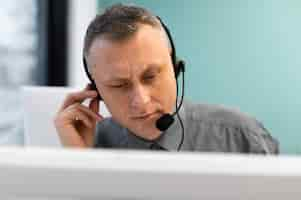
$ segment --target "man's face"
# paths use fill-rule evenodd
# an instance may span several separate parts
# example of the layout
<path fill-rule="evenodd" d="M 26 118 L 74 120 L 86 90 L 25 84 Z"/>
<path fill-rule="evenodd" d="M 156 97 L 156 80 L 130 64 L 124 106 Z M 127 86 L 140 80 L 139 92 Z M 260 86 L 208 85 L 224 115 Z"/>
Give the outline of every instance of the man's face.
<path fill-rule="evenodd" d="M 158 138 L 161 133 L 156 127 L 156 120 L 165 113 L 172 113 L 175 106 L 176 94 L 176 82 L 169 49 L 165 34 L 162 30 L 146 25 L 141 25 L 136 33 L 128 39 L 124 41 L 113 41 L 103 38 L 96 39 L 91 46 L 88 59 L 92 70 L 91 71 L 92 76 L 100 93 L 114 120 L 130 130 L 138 136 L 152 140 Z"/>

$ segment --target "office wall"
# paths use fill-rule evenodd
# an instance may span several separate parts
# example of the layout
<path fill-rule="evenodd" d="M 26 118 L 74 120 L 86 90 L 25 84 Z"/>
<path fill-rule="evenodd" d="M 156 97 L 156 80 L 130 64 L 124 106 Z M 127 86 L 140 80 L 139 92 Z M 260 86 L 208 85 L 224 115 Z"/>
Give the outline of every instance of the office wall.
<path fill-rule="evenodd" d="M 150 9 L 162 17 L 173 33 L 179 56 L 184 57 L 187 63 L 186 84 L 186 98 L 196 101 L 227 105 L 233 107 L 238 107 L 244 112 L 251 114 L 264 123 L 267 129 L 281 142 L 281 153 L 301 153 L 301 94 L 300 90 L 301 82 L 301 42 L 301 28 L 300 24 L 301 18 L 301 1 L 297 0 L 191 0 L 184 1 L 178 0 L 151 1 L 147 0 L 121 1 L 124 2 L 132 2 Z M 98 0 L 99 10 L 119 1 L 111 0 Z"/>

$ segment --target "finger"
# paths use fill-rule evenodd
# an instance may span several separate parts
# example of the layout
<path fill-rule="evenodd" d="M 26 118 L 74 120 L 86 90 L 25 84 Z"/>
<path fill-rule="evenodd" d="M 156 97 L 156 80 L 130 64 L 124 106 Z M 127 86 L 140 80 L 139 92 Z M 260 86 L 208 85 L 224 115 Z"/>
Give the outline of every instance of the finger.
<path fill-rule="evenodd" d="M 96 121 L 100 121 L 103 120 L 103 117 L 97 113 L 95 113 L 95 112 L 91 110 L 87 107 L 83 105 L 78 103 L 79 104 L 73 104 L 72 107 L 71 105 L 69 109 L 74 110 L 80 110 L 90 117 L 92 119 Z"/>
<path fill-rule="evenodd" d="M 75 124 L 77 122 L 82 122 L 88 127 L 92 128 L 93 126 L 93 124 L 91 120 L 87 114 L 81 110 L 77 108 L 73 107 L 71 110 L 71 108 L 61 113 L 60 118 L 58 121 L 63 124 L 67 121 L 73 123 L 71 124 Z"/>
<path fill-rule="evenodd" d="M 79 109 L 80 109 L 88 115 L 93 119 L 97 121 L 99 121 L 103 120 L 103 118 L 100 114 L 96 113 L 88 108 L 88 107 L 81 105 L 80 104 Z"/>
<path fill-rule="evenodd" d="M 89 108 L 94 112 L 98 114 L 99 112 L 99 100 L 97 98 L 93 98 L 95 99 L 92 99 L 89 105 Z"/>
<path fill-rule="evenodd" d="M 60 110 L 61 111 L 65 109 L 71 105 L 75 103 L 82 103 L 85 99 L 89 98 L 93 98 L 97 97 L 97 92 L 92 90 L 86 90 L 88 91 L 84 91 L 76 92 L 68 94 L 61 107 Z"/>
<path fill-rule="evenodd" d="M 87 127 L 91 128 L 93 127 L 93 123 L 92 123 L 90 118 L 81 110 L 77 110 L 77 111 L 72 113 L 73 115 L 72 117 L 74 122 L 77 123 L 77 122 L 81 122 L 87 126 Z"/>

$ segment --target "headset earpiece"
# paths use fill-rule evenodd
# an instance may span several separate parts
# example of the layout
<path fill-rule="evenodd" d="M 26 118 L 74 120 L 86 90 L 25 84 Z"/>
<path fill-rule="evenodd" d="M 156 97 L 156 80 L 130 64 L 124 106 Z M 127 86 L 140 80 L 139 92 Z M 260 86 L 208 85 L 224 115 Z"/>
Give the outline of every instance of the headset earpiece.
<path fill-rule="evenodd" d="M 185 72 L 185 62 L 182 60 L 177 60 L 175 63 L 174 69 L 176 78 L 178 78 L 178 77 L 180 73 L 181 72 Z"/>

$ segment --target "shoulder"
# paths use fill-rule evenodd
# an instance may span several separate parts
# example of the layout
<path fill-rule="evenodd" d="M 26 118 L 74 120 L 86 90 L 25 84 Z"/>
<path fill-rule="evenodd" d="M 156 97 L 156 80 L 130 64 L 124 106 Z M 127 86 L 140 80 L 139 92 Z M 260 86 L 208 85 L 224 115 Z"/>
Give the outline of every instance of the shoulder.
<path fill-rule="evenodd" d="M 278 141 L 273 138 L 268 131 L 263 125 L 262 123 L 252 116 L 243 112 L 236 108 L 232 108 L 221 105 L 204 104 L 196 103 L 186 102 L 184 103 L 186 119 L 190 122 L 190 127 L 196 126 L 193 128 L 196 130 L 206 130 L 200 134 L 200 137 L 205 135 L 206 138 L 211 138 L 211 140 L 218 138 L 220 143 L 225 143 L 225 149 L 232 149 L 237 145 L 241 147 L 240 149 L 247 147 L 246 152 L 269 152 L 278 153 Z M 230 143 L 232 146 L 228 146 Z"/>
<path fill-rule="evenodd" d="M 221 105 L 205 104 L 199 103 L 185 102 L 185 109 L 186 117 L 194 121 L 201 121 L 207 123 L 218 124 L 228 126 L 238 127 L 242 127 L 251 129 L 255 129 L 259 126 L 259 122 L 253 117 L 250 115 L 240 111 L 238 108 L 234 108 L 228 107 Z"/>

